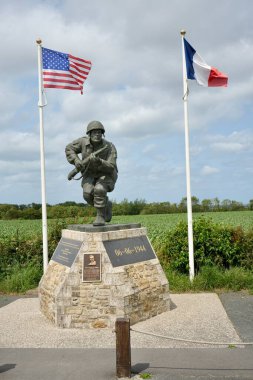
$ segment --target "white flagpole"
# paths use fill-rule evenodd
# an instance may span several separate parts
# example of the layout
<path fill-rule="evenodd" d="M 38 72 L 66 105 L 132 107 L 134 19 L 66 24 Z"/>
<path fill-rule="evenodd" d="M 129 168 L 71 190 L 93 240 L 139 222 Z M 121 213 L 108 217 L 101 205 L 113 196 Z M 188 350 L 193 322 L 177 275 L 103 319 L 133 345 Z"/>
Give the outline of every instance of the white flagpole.
<path fill-rule="evenodd" d="M 46 192 L 45 171 L 45 167 L 44 144 L 44 139 L 43 116 L 43 108 L 45 105 L 43 102 L 43 96 L 42 73 L 42 52 L 41 48 L 42 44 L 41 38 L 36 40 L 38 47 L 38 67 L 39 89 L 39 100 L 38 105 L 39 109 L 40 129 L 40 146 L 41 168 L 41 183 L 42 205 L 42 224 L 43 246 L 43 270 L 45 274 L 48 264 L 48 247 L 47 226 L 47 221 L 46 198 Z"/>
<path fill-rule="evenodd" d="M 194 277 L 194 261 L 193 238 L 193 233 L 192 210 L 191 194 L 190 181 L 190 165 L 189 142 L 189 138 L 188 115 L 188 88 L 187 81 L 186 66 L 184 44 L 184 37 L 187 31 L 181 30 L 182 44 L 183 69 L 183 89 L 184 113 L 185 135 L 185 143 L 186 165 L 186 174 L 187 196 L 187 208 L 188 230 L 188 238 L 189 260 L 189 275 L 191 282 Z"/>

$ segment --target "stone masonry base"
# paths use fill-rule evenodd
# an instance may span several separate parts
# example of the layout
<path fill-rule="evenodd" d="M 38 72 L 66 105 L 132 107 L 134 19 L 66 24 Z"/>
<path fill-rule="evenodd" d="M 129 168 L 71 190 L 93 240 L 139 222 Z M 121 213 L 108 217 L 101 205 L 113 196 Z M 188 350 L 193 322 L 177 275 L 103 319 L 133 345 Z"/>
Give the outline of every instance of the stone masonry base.
<path fill-rule="evenodd" d="M 133 264 L 113 268 L 102 241 L 127 238 L 131 239 L 136 236 L 146 235 L 146 228 L 132 228 L 122 230 L 102 232 L 83 232 L 66 229 L 62 231 L 62 237 L 83 242 L 75 261 L 70 268 L 51 260 L 45 273 L 40 281 L 39 290 L 41 312 L 55 325 L 62 328 L 97 328 L 114 327 L 116 318 L 129 317 L 132 324 L 145 320 L 170 309 L 169 284 L 157 258 Z M 101 252 L 101 265 L 102 269 L 101 282 L 82 282 L 82 273 L 83 257 L 85 253 L 93 254 Z"/>

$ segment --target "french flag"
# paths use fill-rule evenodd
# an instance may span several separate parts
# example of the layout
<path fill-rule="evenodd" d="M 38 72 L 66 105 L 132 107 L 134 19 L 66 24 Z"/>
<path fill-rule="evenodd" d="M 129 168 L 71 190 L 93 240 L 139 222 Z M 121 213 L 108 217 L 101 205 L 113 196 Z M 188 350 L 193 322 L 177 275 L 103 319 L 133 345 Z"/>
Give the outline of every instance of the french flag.
<path fill-rule="evenodd" d="M 227 87 L 228 77 L 224 74 L 220 72 L 215 68 L 208 65 L 200 56 L 196 51 L 188 42 L 184 37 L 184 45 L 186 65 L 187 75 L 188 79 L 196 80 L 198 84 L 207 87 L 221 87 L 219 86 Z"/>

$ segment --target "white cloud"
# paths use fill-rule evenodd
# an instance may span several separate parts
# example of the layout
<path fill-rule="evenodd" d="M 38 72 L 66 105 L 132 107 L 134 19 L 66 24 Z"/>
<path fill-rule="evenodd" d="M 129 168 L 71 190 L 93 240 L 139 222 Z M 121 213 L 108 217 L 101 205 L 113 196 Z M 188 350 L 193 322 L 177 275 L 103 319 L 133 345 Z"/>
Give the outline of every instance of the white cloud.
<path fill-rule="evenodd" d="M 248 151 L 252 151 L 253 149 L 253 132 L 252 132 L 248 130 L 243 130 L 239 132 L 234 132 L 226 136 L 222 136 L 220 135 L 216 136 L 212 136 L 211 140 L 212 138 L 211 148 L 215 150 L 216 151 L 232 153 L 236 153 Z"/>
<path fill-rule="evenodd" d="M 39 150 L 39 141 L 38 136 L 32 133 L 13 131 L 8 131 L 1 133 L 0 148 L 0 159 L 7 159 L 10 161 L 19 161 L 26 160 L 28 161 L 34 157 L 38 156 Z"/>
<path fill-rule="evenodd" d="M 201 173 L 201 174 L 207 176 L 212 174 L 217 173 L 220 171 L 218 168 L 209 166 L 207 165 L 206 165 L 202 168 Z"/>
<path fill-rule="evenodd" d="M 143 148 L 142 152 L 146 154 L 147 154 L 151 153 L 156 152 L 157 148 L 158 147 L 154 144 L 152 143 L 147 145 Z"/>
<path fill-rule="evenodd" d="M 244 148 L 243 144 L 234 142 L 222 142 L 218 143 L 219 142 L 215 143 L 211 146 L 216 150 L 218 150 L 226 152 L 238 152 L 244 150 Z"/>
<path fill-rule="evenodd" d="M 53 90 L 47 90 L 48 105 L 44 110 L 44 120 L 47 185 L 50 203 L 73 198 L 81 201 L 81 187 L 66 182 L 65 178 L 70 167 L 65 158 L 64 149 L 66 144 L 76 138 L 85 134 L 86 125 L 91 120 L 101 120 L 106 127 L 106 138 L 116 143 L 119 155 L 119 166 L 120 174 L 114 195 L 120 199 L 141 196 L 150 200 L 159 198 L 174 200 L 181 199 L 185 192 L 184 161 L 182 65 L 180 31 L 182 27 L 187 28 L 187 39 L 208 63 L 229 75 L 229 88 L 203 88 L 190 81 L 189 112 L 190 135 L 194 137 L 191 149 L 193 167 L 202 167 L 201 174 L 206 176 L 203 198 L 210 187 L 207 176 L 219 170 L 222 177 L 225 160 L 230 161 L 230 155 L 236 154 L 237 159 L 233 163 L 233 172 L 241 172 L 244 188 L 250 188 L 248 171 L 250 167 L 253 139 L 251 131 L 253 83 L 252 66 L 253 55 L 252 2 L 245 0 L 243 8 L 236 0 L 219 2 L 219 7 L 210 8 L 208 0 L 194 0 L 181 3 L 175 0 L 140 0 L 133 2 L 91 0 L 45 0 L 14 0 L 0 3 L 1 19 L 0 29 L 2 58 L 0 62 L 0 159 L 18 181 L 20 187 L 9 192 L 1 191 L 2 200 L 10 197 L 17 202 L 23 202 L 22 190 L 29 199 L 29 180 L 31 184 L 30 200 L 40 196 L 39 133 L 36 38 L 41 36 L 44 46 L 92 60 L 93 66 L 85 86 L 84 96 L 76 92 Z M 215 29 L 212 22 L 199 23 L 206 15 L 207 6 L 210 20 L 215 20 Z M 225 181 L 220 184 L 224 192 L 229 192 L 231 188 Z M 13 183 L 13 177 L 4 177 L 6 182 Z M 25 177 L 20 176 L 20 171 L 27 172 Z M 212 162 L 214 166 L 207 166 L 205 162 Z M 213 154 L 216 161 L 211 161 Z M 198 179 L 195 173 L 194 181 Z"/>
<path fill-rule="evenodd" d="M 8 85 L 3 79 L 0 88 L 0 131 L 7 128 L 10 130 L 13 126 L 13 124 L 17 125 L 19 123 L 15 119 L 18 112 L 25 104 L 29 98 L 29 95 L 21 93 L 22 89 L 19 84 L 16 88 Z"/>

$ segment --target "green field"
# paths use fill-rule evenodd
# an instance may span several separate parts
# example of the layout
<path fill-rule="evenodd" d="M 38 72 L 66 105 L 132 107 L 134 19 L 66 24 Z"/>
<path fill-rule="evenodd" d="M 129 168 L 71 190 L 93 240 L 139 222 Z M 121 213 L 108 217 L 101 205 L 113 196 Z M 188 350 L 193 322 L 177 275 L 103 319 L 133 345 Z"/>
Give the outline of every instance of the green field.
<path fill-rule="evenodd" d="M 194 236 L 196 279 L 192 284 L 188 277 L 188 252 L 187 227 L 185 223 L 177 226 L 180 221 L 187 221 L 187 214 L 166 214 L 148 215 L 114 216 L 112 220 L 112 224 L 129 223 L 138 223 L 147 228 L 149 238 L 170 282 L 170 288 L 175 291 L 209 291 L 216 288 L 225 288 L 229 290 L 234 290 L 248 289 L 253 292 L 253 279 L 252 275 L 253 261 L 253 211 L 236 211 L 232 212 L 221 212 L 197 213 L 193 215 L 195 221 L 194 228 Z M 23 292 L 37 286 L 42 274 L 42 220 L 0 220 L 0 292 Z M 91 223 L 93 219 L 86 219 L 75 218 L 66 220 L 64 219 L 48 220 L 48 241 L 49 259 L 53 253 L 61 237 L 61 230 L 71 224 Z M 233 228 L 222 228 L 228 226 Z M 210 267 L 210 263 L 215 266 Z"/>
<path fill-rule="evenodd" d="M 162 235 L 172 228 L 180 221 L 187 220 L 187 214 L 161 214 L 159 215 L 143 215 L 121 216 L 114 216 L 111 223 L 117 224 L 124 223 L 141 223 L 142 226 L 147 227 L 148 233 L 151 240 L 155 239 L 158 235 Z M 30 239 L 35 235 L 42 235 L 42 224 L 41 220 L 0 220 L 0 239 L 19 238 L 25 238 Z M 240 226 L 245 230 L 253 228 L 253 211 L 235 211 L 231 212 L 197 213 L 193 215 L 193 218 L 205 217 L 210 218 L 215 222 L 225 225 L 234 226 L 232 227 Z M 49 231 L 54 228 L 56 221 L 54 220 L 48 220 L 48 227 Z M 81 219 L 77 220 L 69 220 L 69 223 L 82 223 Z"/>
<path fill-rule="evenodd" d="M 149 232 L 152 232 L 153 229 L 166 230 L 172 229 L 178 222 L 183 221 L 187 221 L 187 214 L 175 214 L 146 215 L 119 216 L 114 216 L 112 223 L 128 223 L 132 222 L 139 223 L 148 228 Z M 209 218 L 216 222 L 220 224 L 228 225 L 234 227 L 241 226 L 245 231 L 253 227 L 253 211 L 235 211 L 233 212 L 215 212 L 197 213 L 193 214 L 193 219 L 201 217 Z"/>

